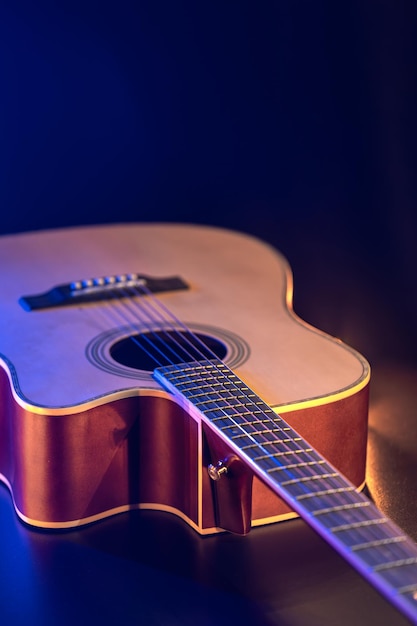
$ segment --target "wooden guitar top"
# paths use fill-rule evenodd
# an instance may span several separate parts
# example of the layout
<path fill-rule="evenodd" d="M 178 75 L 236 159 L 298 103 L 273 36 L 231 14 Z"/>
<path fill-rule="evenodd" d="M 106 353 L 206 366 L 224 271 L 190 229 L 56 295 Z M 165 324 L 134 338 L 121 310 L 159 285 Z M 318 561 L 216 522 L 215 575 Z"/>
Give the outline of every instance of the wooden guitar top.
<path fill-rule="evenodd" d="M 113 311 L 113 303 L 95 303 L 79 306 L 56 307 L 39 311 L 27 311 L 18 303 L 21 296 L 46 292 L 54 286 L 85 279 L 134 272 L 155 276 L 179 275 L 189 286 L 188 290 L 158 294 L 158 298 L 180 320 L 192 329 L 218 338 L 227 347 L 225 361 L 269 404 L 282 410 L 330 401 L 354 393 L 369 382 L 369 365 L 359 354 L 341 342 L 313 328 L 296 316 L 292 310 L 292 275 L 286 260 L 269 246 L 249 236 L 215 228 L 167 224 L 129 224 L 123 225 L 96 226 L 5 236 L 0 239 L 0 283 L 2 287 L 0 302 L 0 353 L 17 403 L 33 411 L 59 415 L 65 406 L 65 413 L 108 401 L 110 394 L 113 398 L 160 389 L 149 372 L 139 372 L 113 362 L 109 352 L 111 343 L 130 333 L 130 326 L 138 323 L 134 307 L 126 307 L 122 314 Z"/>

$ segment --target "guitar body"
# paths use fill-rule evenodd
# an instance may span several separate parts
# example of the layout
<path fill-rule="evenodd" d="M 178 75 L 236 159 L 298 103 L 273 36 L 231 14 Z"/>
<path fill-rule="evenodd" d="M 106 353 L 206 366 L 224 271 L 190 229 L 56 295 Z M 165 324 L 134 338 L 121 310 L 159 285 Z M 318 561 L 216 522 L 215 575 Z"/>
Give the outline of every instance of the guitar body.
<path fill-rule="evenodd" d="M 2 288 L 0 302 L 0 478 L 9 486 L 18 515 L 27 523 L 46 528 L 69 528 L 134 508 L 150 508 L 176 513 L 203 535 L 224 529 L 246 532 L 248 523 L 255 526 L 295 515 L 270 488 L 247 470 L 236 472 L 236 480 L 212 482 L 206 468 L 229 454 L 227 446 L 206 429 L 199 419 L 188 414 L 154 379 L 145 359 L 134 360 L 124 346 L 129 337 L 165 331 L 167 323 L 155 315 L 151 321 L 143 312 L 141 297 L 68 303 L 28 310 L 21 304 L 24 296 L 48 293 L 53 287 L 95 277 L 118 276 L 132 272 L 154 277 L 179 276 L 188 288 L 158 292 L 158 301 L 193 332 L 210 341 L 227 365 L 359 489 L 365 481 L 369 365 L 355 350 L 302 322 L 292 311 L 292 275 L 287 263 L 277 251 L 249 236 L 213 228 L 178 225 L 131 224 L 87 227 L 7 236 L 0 238 L 0 271 Z"/>

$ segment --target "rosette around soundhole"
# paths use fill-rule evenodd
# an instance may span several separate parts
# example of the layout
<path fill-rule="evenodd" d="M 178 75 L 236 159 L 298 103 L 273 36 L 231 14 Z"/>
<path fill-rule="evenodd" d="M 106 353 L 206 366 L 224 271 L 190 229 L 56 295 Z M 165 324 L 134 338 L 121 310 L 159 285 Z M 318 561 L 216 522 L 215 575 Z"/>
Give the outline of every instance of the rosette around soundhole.
<path fill-rule="evenodd" d="M 249 346 L 245 340 L 230 331 L 216 327 L 190 323 L 183 327 L 176 328 L 171 325 L 160 325 L 140 331 L 134 329 L 130 326 L 119 327 L 102 333 L 89 342 L 86 348 L 86 355 L 89 361 L 99 368 L 112 374 L 130 378 L 147 380 L 151 378 L 153 369 L 159 365 L 166 365 L 170 363 L 188 362 L 213 357 L 221 358 L 231 369 L 238 367 L 248 359 L 250 352 Z"/>

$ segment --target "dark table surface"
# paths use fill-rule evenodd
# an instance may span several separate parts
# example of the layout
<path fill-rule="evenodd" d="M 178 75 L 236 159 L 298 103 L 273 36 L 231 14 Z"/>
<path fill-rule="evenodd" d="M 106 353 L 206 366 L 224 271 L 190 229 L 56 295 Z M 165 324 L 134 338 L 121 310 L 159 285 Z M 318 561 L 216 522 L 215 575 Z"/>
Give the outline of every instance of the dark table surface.
<path fill-rule="evenodd" d="M 27 527 L 16 518 L 8 490 L 3 485 L 0 489 L 0 623 L 14 625 L 25 624 L 149 624 L 181 626 L 199 624 L 204 626 L 237 624 L 266 625 L 349 625 L 387 624 L 397 626 L 408 623 L 354 571 L 299 519 L 253 530 L 246 538 L 225 534 L 202 538 L 182 522 L 168 513 L 144 512 L 126 513 L 79 530 L 64 532 L 44 532 Z M 369 426 L 368 487 L 376 503 L 417 540 L 416 468 L 417 426 L 415 418 L 417 394 L 417 371 L 399 364 L 387 364 L 374 367 Z"/>

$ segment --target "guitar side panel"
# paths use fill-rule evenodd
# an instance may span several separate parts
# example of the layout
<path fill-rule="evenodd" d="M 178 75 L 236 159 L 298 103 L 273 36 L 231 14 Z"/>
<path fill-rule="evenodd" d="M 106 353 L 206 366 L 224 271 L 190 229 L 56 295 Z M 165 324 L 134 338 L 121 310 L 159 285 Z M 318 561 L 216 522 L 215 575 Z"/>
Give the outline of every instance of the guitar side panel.
<path fill-rule="evenodd" d="M 0 368 L 0 476 L 10 489 L 18 515 L 29 524 L 46 528 L 64 528 L 80 526 L 119 512 L 140 508 L 156 509 L 177 514 L 202 535 L 221 530 L 216 501 L 216 487 L 207 475 L 207 463 L 217 461 L 208 455 L 200 425 L 168 397 L 147 395 L 118 399 L 68 415 L 43 415 L 30 412 L 14 402 L 6 373 Z M 284 417 L 304 436 L 308 435 L 317 448 L 358 486 L 364 482 L 366 441 L 367 387 L 360 392 L 331 404 L 289 413 Z M 289 518 L 294 515 L 273 492 L 255 477 L 253 484 L 251 510 L 252 526 Z M 232 517 L 242 513 L 233 504 Z"/>
<path fill-rule="evenodd" d="M 143 396 L 120 399 L 69 415 L 52 416 L 33 413 L 7 400 L 8 393 L 1 370 L 2 411 L 0 415 L 0 474 L 10 489 L 18 515 L 29 524 L 47 528 L 62 528 L 79 526 L 116 513 L 136 508 L 151 508 L 171 510 L 184 517 L 193 526 L 199 523 L 198 425 L 184 415 L 177 405 L 164 398 Z"/>

